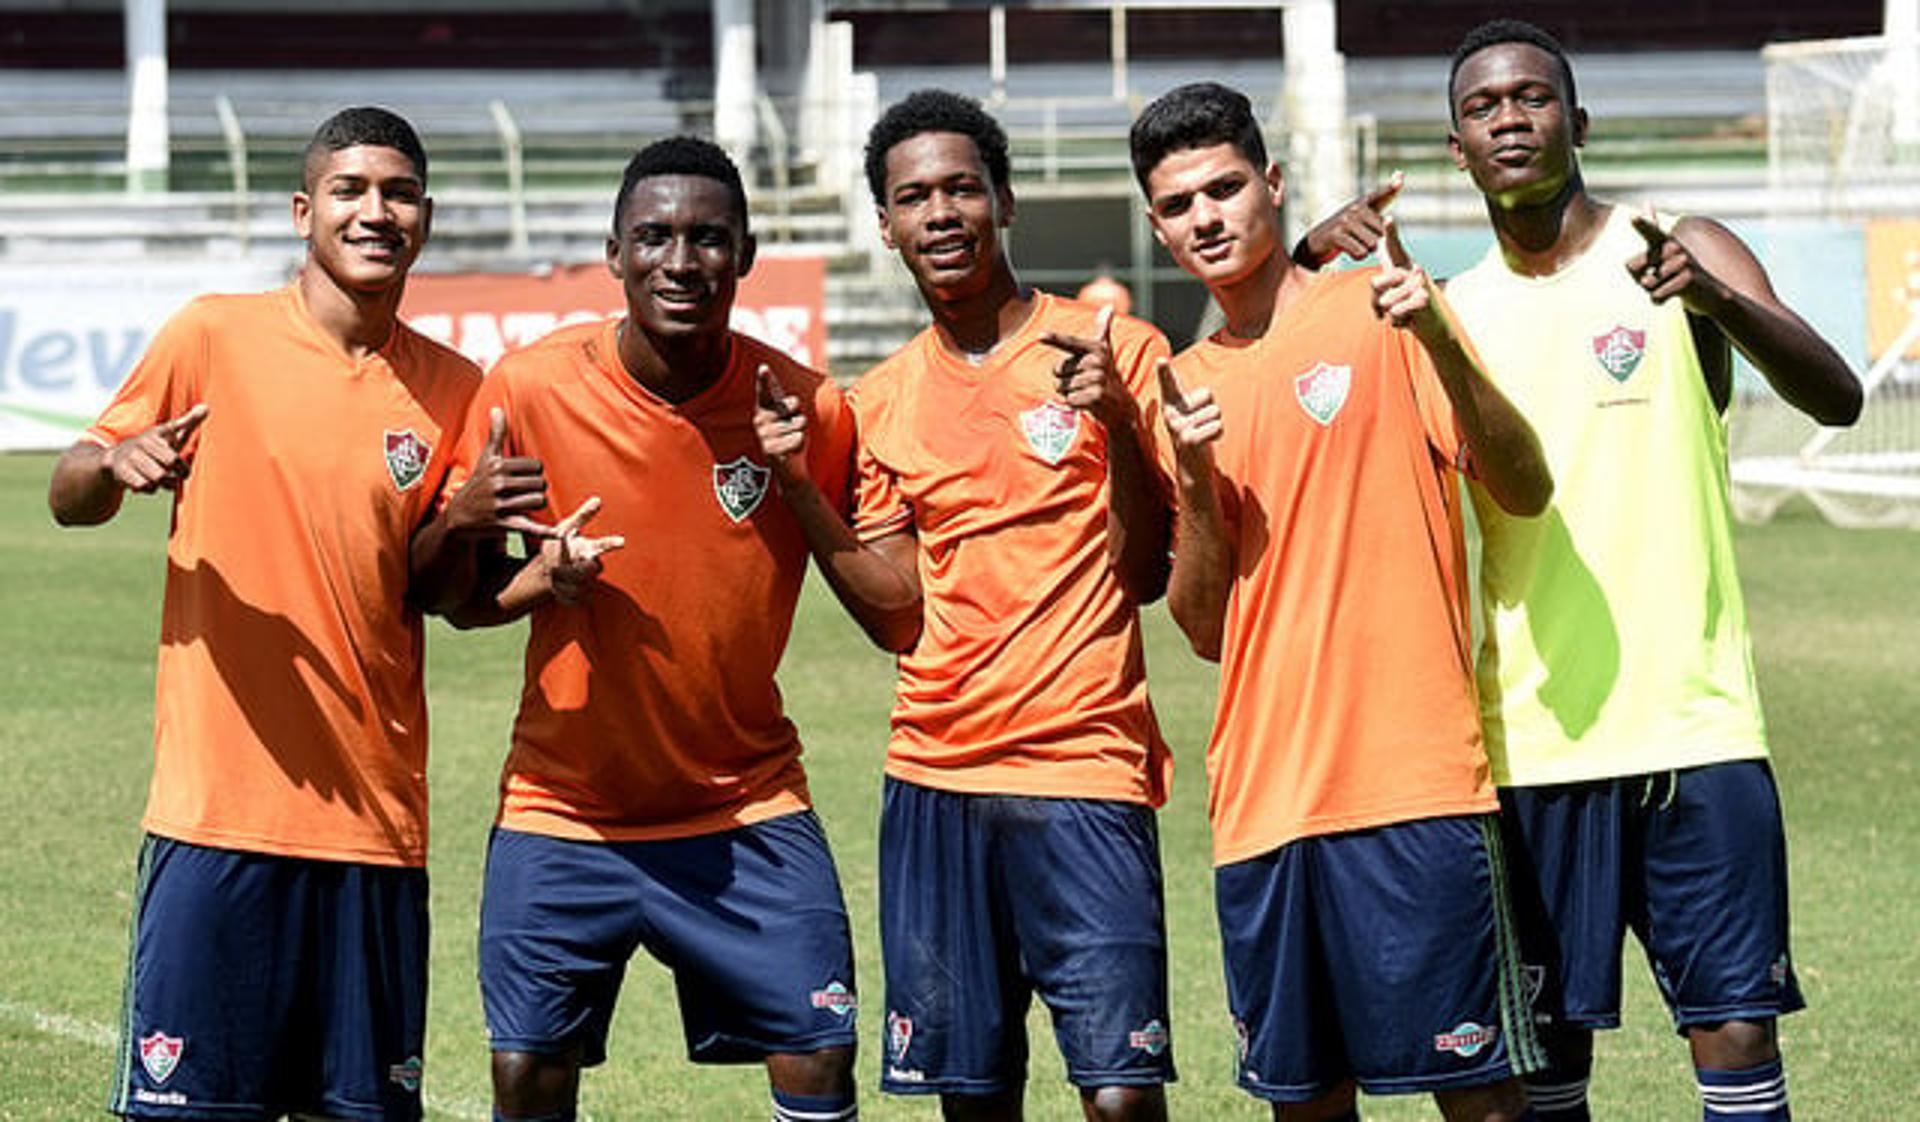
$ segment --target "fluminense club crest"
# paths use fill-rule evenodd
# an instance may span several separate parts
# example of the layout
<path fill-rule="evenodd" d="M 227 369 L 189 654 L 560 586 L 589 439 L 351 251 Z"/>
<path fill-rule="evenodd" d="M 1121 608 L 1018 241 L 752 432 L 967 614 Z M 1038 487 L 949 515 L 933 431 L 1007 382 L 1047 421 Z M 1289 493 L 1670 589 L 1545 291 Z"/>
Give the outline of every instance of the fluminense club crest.
<path fill-rule="evenodd" d="M 170 1036 L 161 1031 L 156 1031 L 140 1039 L 138 1049 L 142 1066 L 156 1084 L 164 1084 L 177 1068 L 184 1048 L 184 1039 Z"/>
<path fill-rule="evenodd" d="M 742 456 L 723 464 L 716 464 L 713 469 L 713 483 L 716 496 L 722 508 L 733 522 L 737 523 L 748 517 L 760 504 L 766 495 L 771 475 L 771 470 Z"/>
<path fill-rule="evenodd" d="M 821 989 L 815 990 L 810 994 L 811 1008 L 828 1010 L 843 1018 L 850 1016 L 856 1011 L 858 1003 L 856 995 L 840 981 L 834 980 Z"/>
<path fill-rule="evenodd" d="M 1021 413 L 1019 417 L 1024 435 L 1035 452 L 1050 465 L 1058 464 L 1071 448 L 1080 426 L 1080 412 L 1058 401 L 1049 400 L 1041 405 Z"/>
<path fill-rule="evenodd" d="M 1322 426 L 1329 426 L 1347 401 L 1351 385 L 1351 367 L 1320 362 L 1311 369 L 1295 378 L 1296 397 L 1307 414 Z"/>
<path fill-rule="evenodd" d="M 403 492 L 418 484 L 423 476 L 432 451 L 431 446 L 410 429 L 396 432 L 388 429 L 384 434 L 384 456 L 390 475 L 397 489 Z"/>
<path fill-rule="evenodd" d="M 1595 359 L 1603 369 L 1618 382 L 1625 382 L 1637 368 L 1645 352 L 1646 333 L 1617 325 L 1609 331 L 1590 339 Z"/>

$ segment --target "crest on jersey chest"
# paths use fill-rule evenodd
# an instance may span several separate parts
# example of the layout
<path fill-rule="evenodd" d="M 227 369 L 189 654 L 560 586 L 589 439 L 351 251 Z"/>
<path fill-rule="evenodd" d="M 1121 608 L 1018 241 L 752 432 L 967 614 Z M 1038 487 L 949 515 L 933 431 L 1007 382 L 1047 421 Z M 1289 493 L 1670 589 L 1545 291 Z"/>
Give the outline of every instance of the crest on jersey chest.
<path fill-rule="evenodd" d="M 762 502 L 767 492 L 771 474 L 770 469 L 755 463 L 742 456 L 723 464 L 716 464 L 712 470 L 714 492 L 721 507 L 733 522 L 737 523 L 748 517 Z"/>
<path fill-rule="evenodd" d="M 1060 402 L 1050 400 L 1038 406 L 1020 413 L 1019 418 L 1024 436 L 1035 452 L 1050 465 L 1057 465 L 1066 455 L 1071 448 L 1080 428 L 1080 412 Z"/>
<path fill-rule="evenodd" d="M 1352 374 L 1350 366 L 1320 362 L 1294 379 L 1294 386 L 1297 400 L 1308 416 L 1322 426 L 1329 426 L 1347 402 L 1351 390 Z"/>
<path fill-rule="evenodd" d="M 390 477 L 398 490 L 404 492 L 418 484 L 423 477 L 432 451 L 431 446 L 412 430 L 389 431 L 384 431 L 384 456 Z"/>
<path fill-rule="evenodd" d="M 1646 331 L 1634 330 L 1617 324 L 1611 330 L 1593 337 L 1590 342 L 1595 359 L 1602 368 L 1618 382 L 1625 382 L 1638 367 L 1644 355 L 1646 346 Z"/>

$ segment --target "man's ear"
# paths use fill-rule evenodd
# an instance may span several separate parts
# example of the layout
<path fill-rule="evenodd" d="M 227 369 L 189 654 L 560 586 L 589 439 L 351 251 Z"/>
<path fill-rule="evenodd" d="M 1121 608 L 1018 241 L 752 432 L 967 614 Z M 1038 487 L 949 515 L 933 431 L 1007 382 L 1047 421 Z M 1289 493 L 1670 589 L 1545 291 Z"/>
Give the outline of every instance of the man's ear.
<path fill-rule="evenodd" d="M 755 262 L 757 253 L 757 237 L 749 232 L 743 236 L 739 266 L 735 275 L 739 278 L 744 278 L 749 274 Z"/>
<path fill-rule="evenodd" d="M 609 272 L 615 279 L 624 280 L 620 238 L 609 236 L 606 241 L 606 261 Z"/>
<path fill-rule="evenodd" d="M 1587 137 L 1589 125 L 1589 117 L 1587 111 L 1583 108 L 1575 108 L 1574 115 L 1573 142 L 1575 147 L 1583 147 Z"/>
<path fill-rule="evenodd" d="M 294 192 L 291 201 L 291 215 L 296 234 L 303 242 L 310 240 L 312 233 L 312 197 L 304 190 Z"/>
<path fill-rule="evenodd" d="M 891 251 L 897 251 L 898 247 L 891 233 L 887 212 L 884 207 L 876 206 L 875 216 L 881 239 L 886 248 Z"/>

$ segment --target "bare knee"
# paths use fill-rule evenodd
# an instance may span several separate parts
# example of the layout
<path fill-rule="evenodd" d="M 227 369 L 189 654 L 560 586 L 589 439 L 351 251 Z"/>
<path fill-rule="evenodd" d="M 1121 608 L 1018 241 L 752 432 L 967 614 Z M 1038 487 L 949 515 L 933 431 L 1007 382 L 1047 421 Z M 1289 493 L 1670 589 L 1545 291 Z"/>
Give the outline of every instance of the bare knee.
<path fill-rule="evenodd" d="M 942 1094 L 941 1105 L 943 1122 L 1023 1122 L 1023 1087 L 986 1095 Z"/>
<path fill-rule="evenodd" d="M 1082 1088 L 1080 1093 L 1084 1117 L 1090 1122 L 1165 1122 L 1167 1115 L 1163 1088 L 1158 1085 L 1141 1086 L 1111 1086 L 1096 1088 Z"/>
<path fill-rule="evenodd" d="M 855 1091 L 854 1074 L 855 1050 L 853 1046 L 839 1046 L 806 1053 L 777 1053 L 766 1056 L 766 1066 L 771 1087 L 783 1093 L 816 1097 L 851 1095 Z"/>
<path fill-rule="evenodd" d="M 1509 1078 L 1496 1083 L 1438 1092 L 1433 1096 L 1447 1122 L 1510 1122 L 1521 1117 L 1527 1108 L 1527 1101 L 1522 1083 L 1516 1078 Z"/>
<path fill-rule="evenodd" d="M 577 1052 L 558 1053 L 494 1052 L 492 1056 L 492 1074 L 496 1110 L 506 1119 L 557 1114 L 573 1108 L 577 1099 L 580 1059 Z"/>
<path fill-rule="evenodd" d="M 1357 1119 L 1356 1106 L 1357 1087 L 1350 1081 L 1316 1099 L 1297 1103 L 1274 1103 L 1272 1116 L 1279 1122 L 1341 1122 L 1348 1119 Z"/>
<path fill-rule="evenodd" d="M 1738 1071 L 1770 1063 L 1779 1057 L 1774 1020 L 1769 1019 L 1757 1021 L 1735 1020 L 1715 1024 L 1691 1026 L 1688 1035 L 1695 1066 L 1717 1070 Z"/>

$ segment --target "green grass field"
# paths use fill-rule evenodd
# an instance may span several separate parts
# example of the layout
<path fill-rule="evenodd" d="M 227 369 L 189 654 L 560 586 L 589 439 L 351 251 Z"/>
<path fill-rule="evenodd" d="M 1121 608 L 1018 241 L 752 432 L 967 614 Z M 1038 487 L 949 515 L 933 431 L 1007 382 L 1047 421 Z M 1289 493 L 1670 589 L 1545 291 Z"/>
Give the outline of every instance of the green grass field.
<path fill-rule="evenodd" d="M 116 524 L 90 531 L 58 531 L 47 516 L 43 498 L 50 456 L 0 456 L 0 651 L 0 747 L 7 777 L 0 806 L 0 1121 L 98 1118 L 106 1092 L 146 778 L 166 513 L 163 503 L 132 500 Z M 1920 789 L 1920 595 L 1920 535 L 1835 531 L 1803 514 L 1741 532 L 1739 543 L 1792 846 L 1797 961 L 1812 1008 L 1787 1022 L 1783 1033 L 1798 1118 L 1891 1119 L 1920 1116 L 1920 818 L 1911 805 Z M 482 849 L 519 676 L 519 630 L 459 635 L 436 625 L 431 638 L 434 961 L 426 1084 L 431 1119 L 486 1119 L 486 1042 L 475 981 L 474 940 Z M 780 682 L 806 739 L 814 789 L 845 877 L 867 1003 L 861 1061 L 862 1107 L 870 1119 L 936 1118 L 931 1100 L 884 1100 L 875 1089 L 880 992 L 874 879 L 877 802 L 892 671 L 814 582 L 804 601 Z M 1173 957 L 1175 1040 L 1183 1077 L 1170 1093 L 1174 1118 L 1266 1118 L 1265 1109 L 1232 1086 L 1233 1035 L 1226 1018 L 1210 892 L 1201 754 L 1212 705 L 1213 680 L 1157 609 L 1148 618 L 1154 699 L 1180 759 L 1174 799 L 1161 817 Z M 635 961 L 615 1025 L 609 1063 L 585 1077 L 583 1119 L 764 1119 L 766 1096 L 758 1068 L 697 1068 L 685 1063 L 670 982 L 650 961 Z M 1601 1118 L 1665 1120 L 1699 1117 L 1683 1046 L 1668 1028 L 1635 951 L 1627 1028 L 1604 1037 L 1593 1099 Z M 1030 1118 L 1079 1117 L 1042 1018 L 1035 1014 Z M 1433 1118 L 1425 1100 L 1370 1100 L 1369 1118 Z"/>

